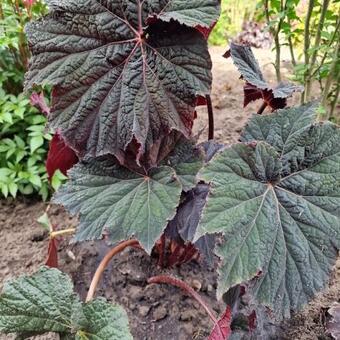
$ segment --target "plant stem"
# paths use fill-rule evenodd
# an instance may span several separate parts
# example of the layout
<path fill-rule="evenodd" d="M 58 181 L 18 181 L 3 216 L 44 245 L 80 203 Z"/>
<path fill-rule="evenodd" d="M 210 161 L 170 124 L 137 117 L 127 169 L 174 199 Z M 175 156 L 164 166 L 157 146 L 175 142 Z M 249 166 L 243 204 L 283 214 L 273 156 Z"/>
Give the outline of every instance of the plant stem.
<path fill-rule="evenodd" d="M 214 139 L 214 115 L 213 108 L 212 104 L 211 97 L 210 95 L 206 95 L 207 107 L 208 111 L 209 125 L 209 130 L 208 139 L 210 140 Z"/>
<path fill-rule="evenodd" d="M 280 38 L 280 34 L 284 18 L 285 17 L 281 17 L 278 24 L 276 29 L 274 28 L 269 29 L 274 37 L 274 39 L 276 55 L 274 67 L 275 67 L 276 77 L 278 82 L 281 82 L 282 78 L 281 73 L 281 51 Z M 270 24 L 269 4 L 269 0 L 265 0 L 265 13 L 268 26 Z M 284 5 L 284 0 L 281 0 L 281 9 L 280 7 L 281 12 L 286 10 L 287 5 L 287 1 Z"/>
<path fill-rule="evenodd" d="M 268 105 L 265 101 L 259 109 L 257 113 L 259 115 L 261 115 L 264 111 Z"/>
<path fill-rule="evenodd" d="M 305 66 L 308 70 L 309 69 L 310 59 L 309 53 L 310 43 L 310 23 L 314 6 L 315 2 L 315 0 L 309 0 L 309 4 L 305 22 L 304 37 L 304 52 Z M 306 93 L 306 88 L 305 90 L 302 94 L 301 100 L 303 104 L 307 100 Z M 306 80 L 307 73 L 306 71 L 304 77 Z"/>
<path fill-rule="evenodd" d="M 56 231 L 52 231 L 50 234 L 50 238 L 52 238 L 52 239 L 57 237 L 70 234 L 74 234 L 76 230 L 75 228 L 70 228 L 68 229 Z"/>
<path fill-rule="evenodd" d="M 318 67 L 315 70 L 311 76 L 312 77 L 314 77 L 321 68 L 325 61 L 328 56 L 329 52 L 329 51 L 337 36 L 339 32 L 340 24 L 340 13 L 338 14 L 337 23 L 335 29 L 330 40 L 327 45 L 326 51 L 323 56 Z"/>
<path fill-rule="evenodd" d="M 329 74 L 326 80 L 326 81 L 323 93 L 322 101 L 322 105 L 325 109 L 327 106 L 329 92 L 330 90 L 334 79 L 334 75 L 336 70 L 338 61 L 340 49 L 340 41 L 338 41 L 334 54 L 332 64 L 331 63 Z M 329 113 L 327 116 L 327 119 L 329 119 Z"/>
<path fill-rule="evenodd" d="M 293 43 L 292 38 L 289 34 L 288 38 L 289 50 L 290 50 L 292 65 L 295 67 L 297 65 L 295 56 Z M 288 22 L 291 27 L 291 22 L 289 18 Z"/>
<path fill-rule="evenodd" d="M 162 275 L 158 276 L 156 276 L 148 279 L 148 283 L 151 284 L 153 283 L 158 284 L 163 283 L 175 286 L 183 290 L 184 291 L 197 301 L 205 310 L 214 324 L 215 326 L 218 322 L 218 321 L 215 316 L 214 313 L 208 306 L 199 294 L 191 287 L 186 283 L 183 281 L 170 276 Z"/>
<path fill-rule="evenodd" d="M 97 286 L 100 280 L 105 269 L 112 258 L 112 257 L 121 252 L 126 248 L 130 246 L 130 247 L 139 245 L 139 242 L 136 240 L 128 240 L 119 244 L 108 252 L 102 260 L 99 265 L 92 280 L 86 299 L 86 303 L 92 300 L 94 296 Z"/>
<path fill-rule="evenodd" d="M 335 109 L 337 105 L 339 97 L 340 91 L 340 84 L 339 86 L 340 75 L 338 78 L 337 84 L 338 83 L 335 95 L 333 100 L 331 104 L 331 108 L 329 116 L 332 117 L 333 117 Z"/>
<path fill-rule="evenodd" d="M 330 0 L 324 0 L 322 6 L 320 18 L 319 23 L 317 29 L 314 45 L 314 49 L 310 59 L 310 63 L 309 67 L 307 71 L 307 76 L 305 88 L 306 96 L 306 100 L 308 101 L 310 97 L 311 88 L 312 82 L 312 76 L 316 61 L 318 52 L 318 47 L 320 44 L 322 31 L 324 26 L 325 18 L 327 10 L 329 6 Z"/>

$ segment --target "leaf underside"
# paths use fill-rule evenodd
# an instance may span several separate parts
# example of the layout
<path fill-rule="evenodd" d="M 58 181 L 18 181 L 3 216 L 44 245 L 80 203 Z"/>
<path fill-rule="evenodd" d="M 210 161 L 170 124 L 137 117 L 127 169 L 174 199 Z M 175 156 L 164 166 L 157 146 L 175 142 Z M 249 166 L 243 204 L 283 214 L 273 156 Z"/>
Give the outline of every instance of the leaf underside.
<path fill-rule="evenodd" d="M 79 298 L 73 291 L 73 284 L 69 277 L 58 270 L 42 267 L 39 271 L 31 276 L 23 276 L 15 280 L 6 282 L 0 298 L 0 332 L 5 334 L 16 333 L 19 339 L 23 339 L 35 335 L 51 332 L 59 333 L 62 339 L 115 340 L 124 339 L 132 339 L 129 329 L 127 316 L 125 312 L 120 306 L 107 303 L 102 299 L 97 299 L 85 304 L 80 302 Z"/>
<path fill-rule="evenodd" d="M 169 223 L 166 230 L 166 233 L 170 238 L 175 239 L 179 238 L 181 240 L 185 243 L 194 243 L 195 247 L 199 250 L 200 254 L 205 262 L 210 266 L 212 266 L 214 262 L 214 254 L 213 252 L 216 239 L 216 235 L 204 235 L 194 242 L 194 238 L 201 215 L 204 206 L 209 192 L 209 185 L 199 183 L 195 188 L 188 192 L 177 210 L 176 216 Z"/>
<path fill-rule="evenodd" d="M 30 47 L 33 55 L 26 78 L 26 90 L 39 85 L 49 84 L 53 86 L 51 111 L 49 118 L 51 127 L 59 129 L 66 142 L 83 157 L 94 157 L 110 154 L 114 155 L 123 163 L 125 159 L 124 151 L 131 143 L 136 144 L 135 157 L 139 160 L 142 155 L 150 151 L 150 147 L 173 129 L 188 137 L 195 117 L 195 109 L 197 97 L 209 93 L 211 85 L 211 63 L 206 41 L 203 36 L 195 27 L 210 28 L 219 16 L 219 0 L 184 1 L 174 0 L 117 1 L 111 0 L 47 0 L 50 10 L 50 15 L 27 25 L 26 30 Z"/>
<path fill-rule="evenodd" d="M 138 174 L 120 166 L 112 159 L 105 158 L 88 161 L 75 166 L 69 173 L 69 182 L 61 188 L 55 196 L 54 202 L 64 205 L 71 214 L 79 214 L 80 223 L 74 241 L 81 241 L 105 238 L 110 242 L 114 243 L 132 237 L 136 237 L 147 252 L 151 252 L 155 242 L 161 235 L 169 220 L 173 218 L 176 212 L 176 208 L 179 204 L 182 187 L 173 169 L 166 166 L 152 169 L 147 176 Z"/>
<path fill-rule="evenodd" d="M 294 109 L 282 110 L 270 116 L 253 118 L 243 133 L 243 140 L 251 144 L 237 144 L 224 150 L 211 161 L 202 171 L 199 176 L 204 181 L 211 184 L 212 188 L 196 237 L 209 233 L 222 232 L 225 236 L 225 242 L 217 248 L 217 254 L 221 259 L 218 293 L 219 297 L 231 287 L 242 282 L 254 279 L 251 283 L 253 293 L 257 300 L 267 305 L 277 312 L 278 317 L 289 317 L 291 310 L 296 310 L 309 301 L 326 283 L 340 247 L 340 133 L 338 128 L 331 123 L 319 124 L 314 123 L 315 108 L 313 104 Z"/>

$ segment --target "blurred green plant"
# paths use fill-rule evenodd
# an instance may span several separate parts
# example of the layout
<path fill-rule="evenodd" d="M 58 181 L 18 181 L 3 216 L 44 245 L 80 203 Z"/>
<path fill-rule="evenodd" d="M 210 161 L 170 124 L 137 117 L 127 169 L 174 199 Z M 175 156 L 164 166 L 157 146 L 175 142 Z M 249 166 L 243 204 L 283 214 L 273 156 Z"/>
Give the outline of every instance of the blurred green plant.
<path fill-rule="evenodd" d="M 209 41 L 210 45 L 225 46 L 231 38 L 235 37 L 237 33 L 238 33 L 242 30 L 242 26 L 245 21 L 249 21 L 253 20 L 255 14 L 256 6 L 256 1 L 238 0 L 222 0 L 221 5 L 222 9 L 220 18 L 210 36 Z"/>
<path fill-rule="evenodd" d="M 340 38 L 340 4 L 339 0 L 323 0 L 319 1 L 315 0 L 304 1 L 298 0 L 260 0 L 257 7 L 259 14 L 257 20 L 266 20 L 268 28 L 274 37 L 276 58 L 275 65 L 276 76 L 278 81 L 281 81 L 281 47 L 285 45 L 289 47 L 292 65 L 294 69 L 294 80 L 304 85 L 305 89 L 301 99 L 302 103 L 310 101 L 312 96 L 312 85 L 317 82 L 320 86 L 320 90 L 324 111 L 323 118 L 335 120 L 339 122 L 339 118 L 335 117 L 335 109 L 338 102 L 339 95 L 340 65 L 340 54 L 339 50 Z"/>
<path fill-rule="evenodd" d="M 50 134 L 45 132 L 46 117 L 30 104 L 30 100 L 22 93 L 23 87 L 24 74 L 28 61 L 29 53 L 24 33 L 24 27 L 27 22 L 40 16 L 46 12 L 46 7 L 42 1 L 28 0 L 24 1 L 12 0 L 5 0 L 0 2 L 0 196 L 8 197 L 10 195 L 14 197 L 19 193 L 25 195 L 37 193 L 45 200 L 49 194 L 49 185 L 45 167 L 45 160 L 48 148 L 48 142 L 51 138 Z"/>

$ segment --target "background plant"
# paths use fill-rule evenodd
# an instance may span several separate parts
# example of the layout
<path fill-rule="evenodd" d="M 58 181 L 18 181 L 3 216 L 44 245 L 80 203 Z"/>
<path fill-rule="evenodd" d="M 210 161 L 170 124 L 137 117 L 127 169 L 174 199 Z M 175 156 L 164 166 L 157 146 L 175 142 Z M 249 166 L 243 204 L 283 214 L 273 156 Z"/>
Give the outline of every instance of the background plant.
<path fill-rule="evenodd" d="M 320 88 L 320 94 L 325 112 L 324 118 L 328 119 L 331 118 L 337 120 L 338 118 L 334 116 L 339 94 L 339 66 L 340 68 L 339 47 L 340 33 L 339 28 L 340 22 L 339 18 L 340 10 L 340 6 L 338 1 L 326 0 L 318 1 L 310 0 L 307 3 L 299 0 L 263 0 L 258 3 L 259 14 L 258 20 L 266 20 L 268 27 L 274 38 L 276 59 L 274 65 L 278 82 L 282 80 L 281 69 L 281 48 L 286 45 L 289 49 L 291 57 L 291 63 L 294 69 L 294 79 L 304 85 L 305 89 L 301 97 L 301 103 L 308 102 L 312 96 L 312 87 L 314 83 L 318 83 Z"/>
<path fill-rule="evenodd" d="M 42 1 L 21 1 L 7 0 L 1 2 L 0 7 L 0 195 L 5 197 L 9 195 L 16 197 L 17 193 L 28 195 L 37 193 L 45 200 L 49 195 L 49 186 L 45 166 L 45 161 L 49 142 L 51 135 L 45 132 L 46 117 L 31 105 L 28 97 L 22 93 L 24 76 L 30 54 L 24 32 L 24 25 L 31 20 L 39 17 L 46 12 L 46 7 Z"/>
<path fill-rule="evenodd" d="M 213 45 L 218 45 L 225 46 L 226 43 L 234 37 L 242 30 L 242 26 L 244 22 L 248 21 L 252 21 L 256 12 L 256 1 L 236 0 L 235 1 L 229 0 L 221 0 L 221 14 L 220 18 L 211 34 L 209 39 L 209 43 Z"/>

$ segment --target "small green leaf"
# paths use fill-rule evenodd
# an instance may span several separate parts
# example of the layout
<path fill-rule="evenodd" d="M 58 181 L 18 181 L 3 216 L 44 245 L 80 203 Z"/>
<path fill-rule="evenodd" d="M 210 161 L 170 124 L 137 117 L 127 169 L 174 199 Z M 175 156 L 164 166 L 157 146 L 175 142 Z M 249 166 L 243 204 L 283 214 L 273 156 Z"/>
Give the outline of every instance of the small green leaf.
<path fill-rule="evenodd" d="M 10 169 L 6 168 L 0 168 L 0 182 L 6 182 L 8 178 L 8 176 L 13 172 Z"/>
<path fill-rule="evenodd" d="M 42 136 L 35 136 L 30 139 L 30 146 L 31 154 L 32 154 L 39 148 L 44 144 L 44 140 Z"/>
<path fill-rule="evenodd" d="M 36 186 L 40 188 L 42 184 L 40 176 L 35 174 L 31 174 L 29 178 L 30 183 L 31 183 Z"/>
<path fill-rule="evenodd" d="M 51 332 L 59 333 L 62 339 L 114 340 L 132 340 L 125 311 L 120 306 L 111 304 L 102 299 L 94 300 L 86 304 L 80 302 L 79 297 L 74 293 L 72 280 L 63 273 L 56 269 L 44 267 L 31 276 L 23 276 L 5 283 L 0 299 L 0 332 L 7 334 L 15 333 L 20 338 Z"/>
<path fill-rule="evenodd" d="M 12 182 L 8 184 L 8 188 L 10 193 L 12 196 L 13 197 L 15 198 L 18 190 L 18 185 L 16 183 Z"/>
<path fill-rule="evenodd" d="M 58 171 L 57 169 L 52 177 L 51 182 L 52 187 L 56 192 L 60 187 L 68 178 L 67 176 L 66 176 L 58 169 Z"/>
<path fill-rule="evenodd" d="M 50 231 L 51 227 L 51 223 L 49 219 L 48 215 L 46 212 L 38 218 L 37 221 L 39 223 L 46 229 L 49 231 Z"/>
<path fill-rule="evenodd" d="M 5 198 L 6 197 L 7 199 L 9 191 L 8 189 L 8 185 L 5 183 L 0 183 L 1 191 Z"/>
<path fill-rule="evenodd" d="M 76 340 L 86 339 L 87 340 L 107 340 L 111 339 L 124 340 L 131 340 L 133 339 L 129 331 L 128 319 L 125 310 L 119 306 L 107 303 L 104 299 L 100 298 L 83 305 L 83 318 L 78 322 L 81 329 L 77 333 Z"/>

